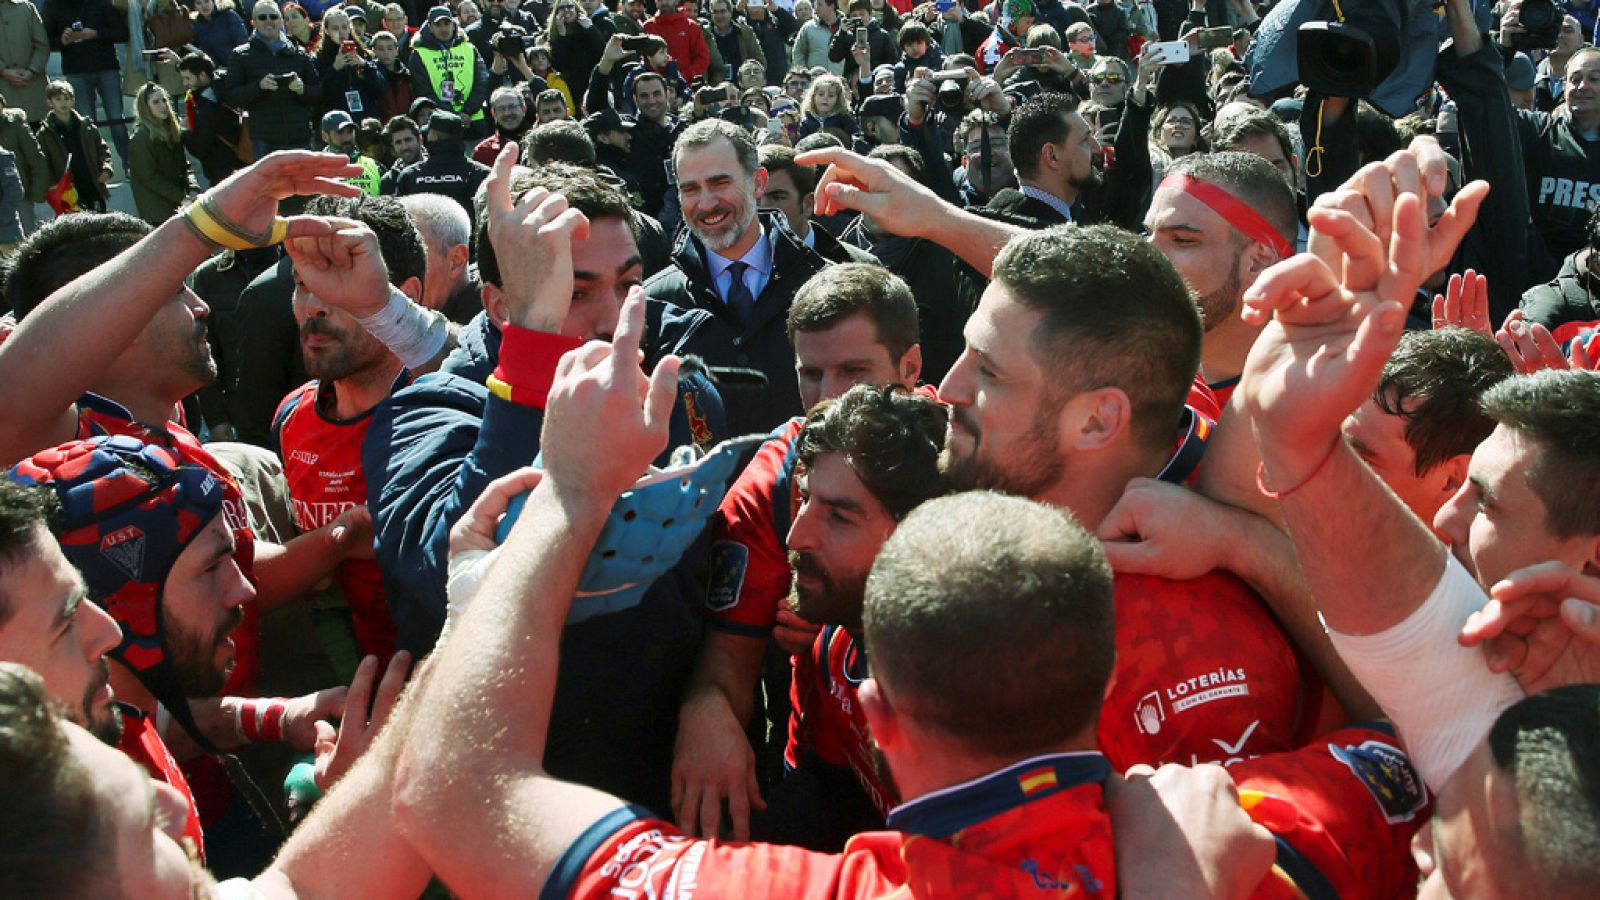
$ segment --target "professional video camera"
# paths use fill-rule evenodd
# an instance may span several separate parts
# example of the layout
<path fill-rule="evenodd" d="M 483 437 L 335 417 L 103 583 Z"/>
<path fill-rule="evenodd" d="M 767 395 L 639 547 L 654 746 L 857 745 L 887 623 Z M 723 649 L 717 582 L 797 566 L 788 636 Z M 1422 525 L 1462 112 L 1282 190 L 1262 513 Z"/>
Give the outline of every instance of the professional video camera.
<path fill-rule="evenodd" d="M 522 27 L 512 24 L 503 24 L 494 35 L 494 49 L 502 56 L 509 58 L 522 55 L 525 51 L 526 45 L 526 31 Z"/>
<path fill-rule="evenodd" d="M 1557 45 L 1565 13 L 1553 0 L 1522 0 L 1516 20 L 1524 30 L 1510 34 L 1510 46 L 1516 50 L 1530 53 L 1535 50 L 1553 50 Z"/>
<path fill-rule="evenodd" d="M 1245 58 L 1250 72 L 1252 95 L 1267 95 L 1299 82 L 1322 96 L 1365 98 L 1395 118 L 1411 113 L 1416 98 L 1433 80 L 1434 59 L 1443 24 L 1434 10 L 1433 0 L 1286 0 L 1268 11 Z"/>

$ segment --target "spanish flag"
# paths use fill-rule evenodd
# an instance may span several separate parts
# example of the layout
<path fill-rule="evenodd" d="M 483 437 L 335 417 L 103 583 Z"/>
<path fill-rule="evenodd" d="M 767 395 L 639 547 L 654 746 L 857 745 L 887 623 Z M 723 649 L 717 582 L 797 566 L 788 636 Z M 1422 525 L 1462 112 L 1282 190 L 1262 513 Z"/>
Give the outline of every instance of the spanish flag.
<path fill-rule="evenodd" d="M 1031 797 L 1044 790 L 1058 786 L 1058 777 L 1054 766 L 1044 766 L 1021 773 L 1017 777 L 1019 787 L 1025 797 Z"/>
<path fill-rule="evenodd" d="M 55 211 L 58 216 L 72 212 L 79 211 L 79 197 L 71 176 L 71 166 L 72 158 L 69 154 L 61 177 L 56 184 L 47 190 L 46 198 L 49 206 Z"/>

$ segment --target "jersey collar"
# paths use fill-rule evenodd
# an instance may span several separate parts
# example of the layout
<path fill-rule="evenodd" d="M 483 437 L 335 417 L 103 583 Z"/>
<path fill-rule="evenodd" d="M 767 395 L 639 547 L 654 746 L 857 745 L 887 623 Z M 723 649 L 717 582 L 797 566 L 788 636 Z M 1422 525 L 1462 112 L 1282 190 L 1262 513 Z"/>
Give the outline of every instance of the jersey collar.
<path fill-rule="evenodd" d="M 1110 773 L 1110 764 L 1099 752 L 1078 752 L 1038 756 L 1021 761 L 979 778 L 929 793 L 896 807 L 888 816 L 887 824 L 892 830 L 939 839 L 943 839 L 1016 807 L 1084 784 L 1103 783 Z"/>

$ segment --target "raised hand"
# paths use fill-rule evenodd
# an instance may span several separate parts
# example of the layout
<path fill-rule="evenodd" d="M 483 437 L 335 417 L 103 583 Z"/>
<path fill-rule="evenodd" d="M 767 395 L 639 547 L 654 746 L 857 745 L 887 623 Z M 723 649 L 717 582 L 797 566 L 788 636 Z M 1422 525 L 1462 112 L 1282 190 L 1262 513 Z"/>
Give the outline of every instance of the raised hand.
<path fill-rule="evenodd" d="M 342 155 L 297 151 L 280 151 L 269 155 L 252 165 L 237 172 L 208 191 L 220 213 L 237 226 L 249 232 L 263 233 L 269 230 L 277 213 L 278 201 L 291 196 L 321 194 L 350 197 L 360 196 L 360 188 L 339 179 L 359 176 L 363 170 Z M 289 220 L 288 237 L 322 232 L 313 219 L 297 217 Z"/>
<path fill-rule="evenodd" d="M 297 234 L 285 242 L 285 247 L 295 267 L 295 276 L 298 282 L 324 304 L 341 309 L 356 317 L 370 316 L 382 311 L 389 300 L 389 280 L 376 235 L 367 225 L 353 220 L 338 218 L 298 217 Z"/>
<path fill-rule="evenodd" d="M 377 678 L 378 658 L 368 655 L 359 666 L 346 695 L 340 724 L 337 729 L 325 721 L 318 721 L 315 748 L 315 780 L 318 788 L 325 793 L 343 776 L 372 743 L 388 719 L 398 701 L 410 669 L 411 660 L 407 651 L 399 651 L 391 659 L 374 696 L 373 685 Z"/>
<path fill-rule="evenodd" d="M 1529 695 L 1557 686 L 1600 682 L 1600 580 L 1558 562 L 1547 562 L 1515 571 L 1490 588 L 1491 601 L 1468 619 L 1459 638 L 1464 646 L 1482 645 L 1491 671 L 1511 673 Z"/>
<path fill-rule="evenodd" d="M 1577 343 L 1574 348 L 1585 364 L 1574 366 L 1548 329 L 1543 324 L 1526 322 L 1521 309 L 1512 312 L 1493 337 L 1512 364 L 1517 373 L 1524 375 L 1548 369 L 1587 368 L 1587 355 Z"/>
<path fill-rule="evenodd" d="M 486 183 L 488 233 L 499 267 L 510 321 L 518 326 L 551 333 L 559 333 L 570 308 L 573 285 L 571 241 L 588 236 L 589 222 L 581 212 L 568 206 L 566 199 L 543 188 L 532 188 L 513 202 L 511 187 L 517 147 L 508 143 L 496 159 Z"/>
<path fill-rule="evenodd" d="M 846 209 L 856 210 L 870 216 L 883 227 L 897 235 L 914 236 L 933 219 L 943 215 L 945 205 L 937 195 L 889 163 L 865 157 L 843 148 L 825 148 L 801 154 L 795 161 L 801 165 L 825 165 L 829 167 L 819 181 L 816 191 L 816 216 L 825 217 Z"/>
<path fill-rule="evenodd" d="M 561 357 L 548 399 L 540 443 L 546 478 L 558 495 L 570 494 L 609 509 L 617 497 L 646 473 L 652 461 L 665 447 L 679 364 L 677 357 L 665 356 L 648 377 L 640 366 L 645 307 L 643 290 L 635 286 L 628 294 L 612 344 L 593 341 Z"/>
<path fill-rule="evenodd" d="M 1494 333 L 1489 320 L 1487 278 L 1468 268 L 1464 273 L 1451 274 L 1444 295 L 1435 295 L 1432 305 L 1432 327 L 1436 330 L 1447 327 L 1464 328 L 1492 338 Z"/>

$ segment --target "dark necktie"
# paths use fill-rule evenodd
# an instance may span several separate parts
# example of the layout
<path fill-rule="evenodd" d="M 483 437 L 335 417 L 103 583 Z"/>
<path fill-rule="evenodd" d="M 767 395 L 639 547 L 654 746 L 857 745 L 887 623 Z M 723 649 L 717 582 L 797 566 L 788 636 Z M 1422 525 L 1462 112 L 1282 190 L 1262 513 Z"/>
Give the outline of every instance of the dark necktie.
<path fill-rule="evenodd" d="M 743 278 L 745 272 L 749 269 L 749 265 L 741 261 L 731 262 L 726 271 L 733 277 L 726 295 L 725 302 L 733 313 L 741 328 L 748 326 L 756 302 Z"/>

